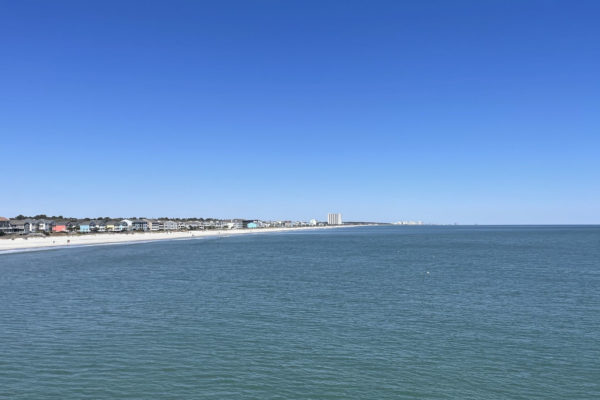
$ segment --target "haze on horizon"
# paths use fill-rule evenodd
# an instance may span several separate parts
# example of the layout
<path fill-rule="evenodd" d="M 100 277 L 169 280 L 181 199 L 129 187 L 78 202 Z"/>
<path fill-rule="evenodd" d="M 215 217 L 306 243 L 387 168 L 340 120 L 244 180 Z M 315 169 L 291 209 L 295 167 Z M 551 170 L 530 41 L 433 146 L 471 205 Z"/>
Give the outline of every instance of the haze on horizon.
<path fill-rule="evenodd" d="M 491 224 L 557 224 L 600 223 L 600 83 L 599 2 L 589 1 L 466 1 L 456 2 L 350 1 L 226 2 L 164 1 L 125 2 L 25 1 L 3 3 L 1 16 L 0 133 L 2 153 L 0 215 L 147 216 L 324 220 L 328 212 L 342 212 L 344 220 L 388 221 L 419 220 L 430 223 Z"/>

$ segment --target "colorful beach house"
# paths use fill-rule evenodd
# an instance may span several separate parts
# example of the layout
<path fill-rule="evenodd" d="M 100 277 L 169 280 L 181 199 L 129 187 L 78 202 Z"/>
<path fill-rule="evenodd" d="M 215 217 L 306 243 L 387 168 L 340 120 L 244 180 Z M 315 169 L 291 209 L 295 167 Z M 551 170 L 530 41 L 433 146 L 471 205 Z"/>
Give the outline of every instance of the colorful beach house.
<path fill-rule="evenodd" d="M 53 226 L 52 227 L 52 232 L 66 232 L 67 230 L 67 225 L 65 224 L 58 224 Z"/>
<path fill-rule="evenodd" d="M 79 226 L 79 232 L 82 233 L 89 233 L 90 231 L 90 223 L 88 222 L 82 222 Z"/>

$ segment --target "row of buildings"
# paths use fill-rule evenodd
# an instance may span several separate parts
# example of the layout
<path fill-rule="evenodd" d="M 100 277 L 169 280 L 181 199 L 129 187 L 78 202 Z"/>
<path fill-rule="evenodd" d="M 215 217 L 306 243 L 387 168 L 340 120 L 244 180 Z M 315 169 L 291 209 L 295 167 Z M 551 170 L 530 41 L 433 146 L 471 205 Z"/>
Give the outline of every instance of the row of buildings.
<path fill-rule="evenodd" d="M 410 226 L 419 225 L 423 225 L 425 224 L 421 221 L 399 221 L 392 224 L 397 225 L 412 225 Z"/>
<path fill-rule="evenodd" d="M 199 220 L 138 219 L 126 219 L 116 220 L 106 219 L 90 220 L 70 219 L 66 220 L 56 219 L 8 219 L 0 216 L 0 234 L 62 233 L 87 233 L 110 232 L 145 231 L 202 230 L 207 229 L 250 229 L 276 227 L 294 227 L 326 225 L 326 223 L 317 221 L 313 219 L 308 222 L 296 221 L 268 221 L 239 219 L 221 220 L 217 219 Z"/>

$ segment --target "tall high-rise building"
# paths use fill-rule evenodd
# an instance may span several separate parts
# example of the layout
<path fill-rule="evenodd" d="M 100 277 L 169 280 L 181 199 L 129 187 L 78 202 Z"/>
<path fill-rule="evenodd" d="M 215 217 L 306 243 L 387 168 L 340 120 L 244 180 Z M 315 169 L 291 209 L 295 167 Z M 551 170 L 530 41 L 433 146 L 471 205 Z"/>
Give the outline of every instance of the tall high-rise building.
<path fill-rule="evenodd" d="M 342 225 L 342 217 L 341 213 L 329 213 L 328 216 L 328 225 Z"/>

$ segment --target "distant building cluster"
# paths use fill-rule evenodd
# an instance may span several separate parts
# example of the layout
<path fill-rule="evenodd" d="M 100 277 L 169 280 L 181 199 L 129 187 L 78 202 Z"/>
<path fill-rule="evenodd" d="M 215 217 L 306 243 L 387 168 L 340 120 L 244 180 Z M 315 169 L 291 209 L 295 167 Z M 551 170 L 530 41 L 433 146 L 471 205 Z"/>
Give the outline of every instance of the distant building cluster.
<path fill-rule="evenodd" d="M 144 232 L 163 231 L 198 230 L 215 229 L 252 229 L 267 228 L 323 226 L 328 224 L 312 219 L 308 222 L 287 220 L 281 221 L 272 221 L 237 219 L 156 219 L 118 219 L 102 218 L 93 220 L 88 219 L 36 218 L 20 218 L 10 219 L 0 216 L 0 234 L 33 234 L 38 233 L 42 234 L 57 233 L 80 233 L 129 232 L 140 231 Z"/>
<path fill-rule="evenodd" d="M 423 225 L 425 224 L 421 221 L 397 221 L 399 222 L 395 222 L 394 225 Z"/>

